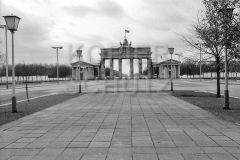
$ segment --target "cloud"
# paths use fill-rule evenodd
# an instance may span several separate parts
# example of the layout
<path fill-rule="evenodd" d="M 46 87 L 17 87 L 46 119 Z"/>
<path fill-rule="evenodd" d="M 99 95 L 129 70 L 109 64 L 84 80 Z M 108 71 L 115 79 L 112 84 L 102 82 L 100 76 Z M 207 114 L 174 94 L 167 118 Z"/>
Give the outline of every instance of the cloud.
<path fill-rule="evenodd" d="M 63 45 L 64 49 L 60 51 L 59 58 L 62 62 L 66 62 L 64 55 L 68 52 L 66 48 L 69 44 L 73 44 L 73 51 L 75 55 L 75 46 L 82 44 L 87 47 L 96 44 L 100 44 L 104 47 L 119 46 L 119 41 L 123 40 L 125 28 L 131 31 L 127 36 L 128 40 L 132 42 L 133 46 L 154 46 L 154 44 L 160 44 L 166 46 L 171 45 L 177 49 L 185 47 L 178 42 L 178 33 L 186 29 L 191 22 L 191 18 L 195 17 L 197 12 L 201 9 L 201 1 L 186 0 L 182 1 L 178 0 L 124 0 L 120 1 L 116 0 L 93 0 L 89 1 L 63 0 L 2 0 L 4 5 L 1 9 L 2 15 L 8 14 L 12 13 L 18 15 L 21 19 L 18 30 L 15 35 L 16 55 L 16 59 L 27 59 L 33 63 L 55 63 L 56 59 L 55 51 L 50 47 L 53 45 Z M 1 51 L 4 51 L 4 44 L 2 42 Z M 9 44 L 9 48 L 11 48 L 10 43 Z"/>
<path fill-rule="evenodd" d="M 107 15 L 105 16 L 115 17 L 119 17 L 124 15 L 124 10 L 122 6 L 116 2 L 115 1 L 105 0 L 100 0 L 98 3 L 99 8 L 98 9 L 97 11 L 100 13 Z"/>
<path fill-rule="evenodd" d="M 181 1 L 181 2 L 174 0 L 163 1 L 155 0 L 151 0 L 151 3 L 148 2 L 150 1 L 142 0 L 143 3 L 139 9 L 144 7 L 145 10 L 143 12 L 136 16 L 131 16 L 134 21 L 140 25 L 150 29 L 157 30 L 161 32 L 171 31 L 172 29 L 176 30 L 176 29 L 181 27 L 186 24 L 189 23 L 189 16 L 187 11 L 182 9 L 188 6 L 188 5 Z"/>
<path fill-rule="evenodd" d="M 105 0 L 101 0 L 97 2 L 97 7 L 92 7 L 80 4 L 81 5 L 75 6 L 71 6 L 63 7 L 63 10 L 72 15 L 73 16 L 84 16 L 90 14 L 99 16 L 99 15 L 111 18 L 115 18 L 120 17 L 124 15 L 124 10 L 122 6 L 116 2 L 115 1 Z"/>
<path fill-rule="evenodd" d="M 88 6 L 82 5 L 78 5 L 80 6 L 63 7 L 63 11 L 64 9 L 65 11 L 73 16 L 84 16 L 92 12 L 95 12 L 94 9 Z"/>
<path fill-rule="evenodd" d="M 18 30 L 14 33 L 15 49 L 16 54 L 15 56 L 16 62 L 19 63 L 23 60 L 27 62 L 26 60 L 31 61 L 39 62 L 39 60 L 42 60 L 42 62 L 46 62 L 46 58 L 43 53 L 44 53 L 49 49 L 45 49 L 51 47 L 49 43 L 51 40 L 49 36 L 51 31 L 52 23 L 52 22 L 45 18 L 46 17 L 31 15 L 32 14 L 27 14 L 19 10 L 15 7 L 2 4 L 4 9 L 2 13 L 4 15 L 9 15 L 9 13 L 13 12 L 13 14 L 19 16 L 21 19 L 19 23 Z M 9 53 L 11 53 L 11 43 L 8 43 Z M 8 41 L 11 42 L 10 39 L 10 32 L 8 32 Z M 8 55 L 11 57 L 11 54 Z"/>

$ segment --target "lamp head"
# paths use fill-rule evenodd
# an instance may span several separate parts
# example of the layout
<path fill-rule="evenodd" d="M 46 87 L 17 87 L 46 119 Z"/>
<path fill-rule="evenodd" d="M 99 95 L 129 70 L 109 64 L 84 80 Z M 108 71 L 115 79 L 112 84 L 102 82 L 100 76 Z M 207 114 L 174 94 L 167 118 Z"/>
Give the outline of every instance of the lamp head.
<path fill-rule="evenodd" d="M 6 25 L 9 31 L 10 30 L 12 32 L 16 31 L 18 27 L 20 19 L 19 17 L 14 15 L 9 15 L 11 16 L 2 16 L 5 18 L 6 24 Z"/>
<path fill-rule="evenodd" d="M 175 55 L 177 55 L 181 56 L 183 53 L 175 53 Z"/>
<path fill-rule="evenodd" d="M 75 50 L 77 51 L 77 55 L 79 58 L 82 57 L 82 50 L 78 49 L 79 50 Z"/>
<path fill-rule="evenodd" d="M 54 49 L 59 49 L 57 48 L 62 49 L 63 49 L 62 45 L 61 47 L 51 47 Z"/>
<path fill-rule="evenodd" d="M 5 25 L 0 25 L 0 28 L 4 28 L 3 29 L 7 26 Z"/>
<path fill-rule="evenodd" d="M 173 54 L 174 50 L 174 48 L 168 48 L 170 54 Z"/>

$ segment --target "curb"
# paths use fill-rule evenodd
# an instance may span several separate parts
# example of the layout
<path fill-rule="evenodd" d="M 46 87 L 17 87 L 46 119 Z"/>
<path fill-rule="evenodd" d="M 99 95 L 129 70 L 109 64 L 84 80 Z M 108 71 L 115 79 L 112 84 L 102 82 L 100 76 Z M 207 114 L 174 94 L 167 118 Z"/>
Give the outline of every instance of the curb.
<path fill-rule="evenodd" d="M 55 85 L 58 83 L 54 84 L 50 84 L 36 85 L 28 86 L 28 88 L 40 87 L 45 86 L 50 86 Z M 4 88 L 0 88 L 0 90 L 9 90 L 13 88 L 9 87 L 8 89 Z M 15 89 L 19 89 L 26 88 L 25 86 L 23 87 L 15 87 Z M 59 85 L 61 84 L 60 82 Z"/>
<path fill-rule="evenodd" d="M 199 90 L 199 91 L 209 93 L 215 94 L 217 93 L 207 91 L 203 91 Z M 231 98 L 233 98 L 240 99 L 240 97 L 228 96 Z M 225 95 L 221 94 L 219 95 L 223 96 Z"/>
<path fill-rule="evenodd" d="M 30 98 L 29 99 L 29 100 L 31 100 L 39 98 L 48 96 L 57 94 L 55 93 L 50 93 L 52 94 L 48 94 L 36 97 Z M 1 107 L 12 104 L 13 103 L 8 103 L 0 105 L 0 107 Z M 25 100 L 21 100 L 17 101 L 17 103 L 27 101 L 28 99 L 24 99 Z"/>

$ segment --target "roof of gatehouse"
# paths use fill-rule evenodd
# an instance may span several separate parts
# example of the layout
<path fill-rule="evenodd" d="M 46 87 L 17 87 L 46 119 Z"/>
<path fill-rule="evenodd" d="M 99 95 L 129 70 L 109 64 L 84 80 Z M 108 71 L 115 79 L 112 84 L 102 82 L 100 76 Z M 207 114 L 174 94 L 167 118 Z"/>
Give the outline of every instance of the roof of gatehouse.
<path fill-rule="evenodd" d="M 171 65 L 171 59 L 168 59 L 168 60 L 158 63 L 157 65 Z M 172 59 L 172 63 L 173 65 L 177 65 L 181 64 L 181 62 L 176 60 Z"/>
<path fill-rule="evenodd" d="M 99 63 L 89 63 L 84 61 L 80 61 L 80 64 L 83 68 L 83 66 L 86 67 L 84 66 L 94 67 L 99 66 Z M 72 63 L 71 64 L 72 67 L 77 67 L 79 65 L 79 61 L 76 62 Z"/>

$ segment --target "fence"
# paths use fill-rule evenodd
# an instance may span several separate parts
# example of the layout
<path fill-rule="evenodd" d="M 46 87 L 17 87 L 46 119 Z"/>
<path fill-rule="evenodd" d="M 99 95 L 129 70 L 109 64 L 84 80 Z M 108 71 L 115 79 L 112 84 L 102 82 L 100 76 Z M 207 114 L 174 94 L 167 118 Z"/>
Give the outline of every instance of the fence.
<path fill-rule="evenodd" d="M 28 77 L 27 81 L 31 83 L 32 82 L 46 82 L 57 81 L 57 80 L 56 76 L 55 78 L 50 78 L 47 76 L 28 76 Z M 16 76 L 15 79 L 16 83 L 21 83 L 26 81 L 25 77 L 26 78 L 27 77 L 20 76 Z M 67 77 L 59 77 L 59 80 L 62 81 L 67 81 L 71 80 L 71 77 L 69 76 Z M 0 77 L 0 84 L 5 83 L 6 83 L 6 77 Z M 12 82 L 12 78 L 10 75 L 8 78 L 8 82 L 10 83 Z"/>
<path fill-rule="evenodd" d="M 215 72 L 210 73 L 212 72 L 206 72 L 208 73 L 202 73 L 202 78 L 217 78 L 217 73 Z M 228 77 L 231 79 L 240 79 L 240 73 L 238 72 L 229 72 Z M 180 76 L 183 78 L 195 78 L 199 78 L 199 75 L 194 75 L 195 76 L 193 77 L 193 75 L 188 75 L 189 76 L 185 75 Z M 224 78 L 225 77 L 225 73 L 223 72 L 220 73 L 220 78 Z"/>

